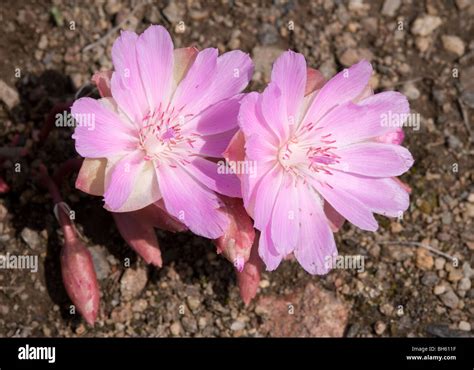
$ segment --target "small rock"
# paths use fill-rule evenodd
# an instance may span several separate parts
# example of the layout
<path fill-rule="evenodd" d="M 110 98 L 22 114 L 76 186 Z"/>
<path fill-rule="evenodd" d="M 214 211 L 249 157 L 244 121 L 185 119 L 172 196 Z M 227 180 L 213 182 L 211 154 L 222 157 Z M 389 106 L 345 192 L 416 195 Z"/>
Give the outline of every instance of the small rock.
<path fill-rule="evenodd" d="M 449 290 L 440 296 L 442 301 L 445 305 L 446 306 L 453 309 L 457 307 L 459 303 L 459 299 L 455 293 L 451 290 Z"/>
<path fill-rule="evenodd" d="M 421 94 L 420 92 L 413 83 L 407 83 L 403 85 L 402 92 L 409 100 L 415 100 L 419 98 Z"/>
<path fill-rule="evenodd" d="M 446 261 L 443 257 L 437 257 L 434 262 L 435 269 L 438 270 L 443 270 L 445 265 Z"/>
<path fill-rule="evenodd" d="M 198 330 L 197 322 L 196 321 L 194 317 L 193 317 L 186 316 L 181 319 L 182 326 L 185 332 L 190 333 L 196 333 Z"/>
<path fill-rule="evenodd" d="M 141 313 L 141 312 L 145 311 L 148 306 L 148 304 L 147 300 L 143 299 L 138 299 L 140 300 L 135 301 L 132 306 L 132 311 L 135 312 Z"/>
<path fill-rule="evenodd" d="M 179 336 L 179 335 L 181 331 L 181 324 L 178 322 L 173 322 L 170 327 L 170 331 L 173 336 Z"/>
<path fill-rule="evenodd" d="M 41 245 L 41 239 L 39 233 L 27 227 L 26 227 L 22 230 L 21 235 L 21 237 L 26 244 L 33 250 L 38 249 Z"/>
<path fill-rule="evenodd" d="M 4 102 L 10 110 L 14 107 L 19 104 L 20 100 L 19 95 L 17 91 L 2 80 L 0 80 L 0 100 Z"/>
<path fill-rule="evenodd" d="M 204 317 L 200 317 L 198 321 L 198 325 L 200 329 L 202 329 L 206 327 L 207 325 L 207 319 Z"/>
<path fill-rule="evenodd" d="M 38 45 L 38 48 L 42 50 L 45 50 L 48 46 L 48 39 L 46 35 L 44 33 L 40 38 Z"/>
<path fill-rule="evenodd" d="M 266 23 L 261 26 L 258 36 L 261 45 L 265 46 L 274 44 L 278 41 L 279 37 L 278 32 L 275 26 Z"/>
<path fill-rule="evenodd" d="M 470 6 L 471 5 L 473 5 L 473 0 L 456 0 L 456 6 L 461 10 L 462 10 Z"/>
<path fill-rule="evenodd" d="M 121 279 L 120 284 L 121 295 L 123 300 L 127 301 L 132 299 L 138 296 L 142 291 L 145 287 L 148 279 L 146 270 L 142 268 L 132 269 L 133 268 L 128 268 Z"/>
<path fill-rule="evenodd" d="M 234 321 L 231 325 L 230 329 L 233 331 L 239 331 L 244 329 L 246 325 L 244 322 L 238 321 Z"/>
<path fill-rule="evenodd" d="M 184 10 L 180 6 L 176 1 L 172 0 L 167 7 L 163 9 L 163 13 L 168 20 L 172 23 L 178 23 L 178 22 L 183 20 Z"/>
<path fill-rule="evenodd" d="M 386 328 L 387 327 L 385 323 L 381 321 L 377 321 L 374 326 L 375 331 L 377 335 L 381 335 L 385 332 Z"/>
<path fill-rule="evenodd" d="M 458 290 L 463 291 L 468 291 L 471 287 L 471 281 L 470 279 L 465 277 L 460 280 L 458 284 Z"/>
<path fill-rule="evenodd" d="M 199 299 L 195 297 L 189 296 L 187 298 L 187 303 L 189 307 L 192 311 L 194 311 L 199 308 L 199 307 L 201 303 Z"/>
<path fill-rule="evenodd" d="M 465 44 L 462 39 L 457 36 L 453 35 L 443 35 L 442 38 L 443 48 L 449 52 L 456 54 L 459 57 L 463 56 L 465 52 Z"/>
<path fill-rule="evenodd" d="M 423 15 L 425 16 L 418 17 L 415 21 L 412 26 L 411 31 L 414 35 L 421 36 L 428 36 L 437 28 L 443 23 L 440 17 L 429 15 Z"/>
<path fill-rule="evenodd" d="M 339 56 L 339 60 L 343 66 L 348 67 L 352 65 L 357 63 L 363 59 L 370 61 L 373 59 L 373 54 L 369 49 L 365 48 L 359 48 L 355 49 L 351 48 L 346 50 Z"/>
<path fill-rule="evenodd" d="M 109 263 L 107 259 L 107 253 L 105 248 L 101 246 L 95 246 L 88 248 L 91 253 L 94 266 L 98 280 L 102 280 L 106 279 L 109 275 L 111 270 Z"/>
<path fill-rule="evenodd" d="M 435 295 L 441 295 L 441 294 L 445 293 L 446 289 L 445 285 L 438 285 L 436 286 L 435 286 L 433 291 Z"/>
<path fill-rule="evenodd" d="M 418 248 L 416 254 L 416 263 L 417 267 L 423 270 L 431 270 L 434 264 L 434 260 L 432 256 L 428 250 L 424 248 Z"/>
<path fill-rule="evenodd" d="M 422 284 L 429 287 L 434 286 L 438 283 L 439 279 L 436 273 L 432 271 L 427 271 L 423 276 L 421 280 Z"/>
<path fill-rule="evenodd" d="M 465 321 L 460 321 L 458 325 L 459 329 L 463 331 L 471 331 L 471 326 L 469 322 Z"/>
<path fill-rule="evenodd" d="M 385 0 L 381 11 L 383 15 L 391 17 L 395 16 L 401 4 L 401 0 Z"/>
<path fill-rule="evenodd" d="M 389 303 L 383 303 L 379 308 L 380 312 L 384 315 L 386 316 L 390 316 L 392 315 L 394 310 L 394 306 Z"/>
<path fill-rule="evenodd" d="M 430 38 L 426 37 L 417 37 L 415 41 L 416 46 L 419 51 L 423 53 L 427 51 L 429 49 L 431 42 Z"/>
<path fill-rule="evenodd" d="M 459 269 L 454 269 L 449 272 L 448 279 L 451 282 L 456 282 L 462 279 L 463 278 L 463 274 L 461 270 Z"/>
<path fill-rule="evenodd" d="M 261 280 L 259 284 L 260 288 L 264 289 L 270 286 L 270 282 L 268 280 L 264 279 L 262 280 Z"/>

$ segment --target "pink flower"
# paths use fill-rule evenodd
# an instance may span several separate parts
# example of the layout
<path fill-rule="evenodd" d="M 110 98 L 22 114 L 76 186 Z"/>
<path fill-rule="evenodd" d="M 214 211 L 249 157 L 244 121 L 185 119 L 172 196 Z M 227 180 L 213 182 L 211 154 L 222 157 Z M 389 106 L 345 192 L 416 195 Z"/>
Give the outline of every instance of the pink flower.
<path fill-rule="evenodd" d="M 82 98 L 76 101 L 71 110 L 77 124 L 73 137 L 76 141 L 76 151 L 93 167 L 105 167 L 104 176 L 96 178 L 97 171 L 85 169 L 78 179 L 79 187 L 95 188 L 94 181 L 98 184 L 96 192 L 100 194 L 102 189 L 106 208 L 114 212 L 127 212 L 139 210 L 162 199 L 167 212 L 187 226 L 194 233 L 214 239 L 222 235 L 229 222 L 224 212 L 218 209 L 223 205 L 216 192 L 231 197 L 239 197 L 241 193 L 238 178 L 230 174 L 219 174 L 217 164 L 208 158 L 219 158 L 238 128 L 237 118 L 241 97 L 240 93 L 247 85 L 251 77 L 253 66 L 249 56 L 240 51 L 228 52 L 218 57 L 218 50 L 210 48 L 199 52 L 195 48 L 173 49 L 173 43 L 167 31 L 162 26 L 151 26 L 139 36 L 132 32 L 124 31 L 113 45 L 112 57 L 115 70 L 110 81 L 111 98 L 94 99 Z M 106 75 L 96 75 L 95 80 L 102 92 L 108 89 Z"/>
<path fill-rule="evenodd" d="M 255 164 L 257 174 L 241 176 L 244 205 L 260 231 L 259 254 L 269 270 L 274 270 L 284 257 L 292 253 L 305 270 L 312 274 L 326 274 L 330 268 L 330 260 L 337 252 L 332 230 L 338 230 L 345 218 L 363 230 L 374 231 L 379 227 L 373 213 L 396 217 L 407 209 L 409 204 L 408 191 L 393 178 L 406 172 L 414 162 L 410 152 L 399 144 L 403 138 L 400 134 L 401 129 L 383 121 L 390 111 L 391 117 L 409 113 L 409 106 L 405 97 L 397 92 L 384 92 L 374 95 L 368 84 L 372 71 L 371 64 L 363 61 L 338 74 L 326 83 L 319 72 L 307 68 L 304 56 L 288 50 L 274 64 L 270 83 L 263 93 L 250 93 L 243 99 L 239 116 L 239 123 L 245 138 L 245 160 Z M 227 151 L 239 152 L 236 147 Z"/>

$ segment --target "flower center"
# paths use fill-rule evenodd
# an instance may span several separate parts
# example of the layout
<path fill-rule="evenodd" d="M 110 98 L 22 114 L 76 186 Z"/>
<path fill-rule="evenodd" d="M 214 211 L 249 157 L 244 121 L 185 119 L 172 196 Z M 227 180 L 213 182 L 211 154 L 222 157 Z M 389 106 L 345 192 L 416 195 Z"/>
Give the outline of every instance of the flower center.
<path fill-rule="evenodd" d="M 183 135 L 182 129 L 185 119 L 174 107 L 163 111 L 160 106 L 156 111 L 147 113 L 142 122 L 142 126 L 139 132 L 139 148 L 145 152 L 145 160 L 154 160 L 160 163 L 164 161 L 169 162 L 178 161 L 182 164 L 188 164 L 186 157 L 190 155 L 190 151 L 193 147 L 194 138 L 198 134 L 193 134 Z"/>
<path fill-rule="evenodd" d="M 289 141 L 279 149 L 278 156 L 278 161 L 285 171 L 293 174 L 297 179 L 301 177 L 304 181 L 308 176 L 313 177 L 318 174 L 331 174 L 332 166 L 340 163 L 340 157 L 335 152 L 335 140 L 331 140 L 331 134 L 320 136 L 316 135 L 318 130 L 310 125 L 307 125 L 307 127 L 297 131 Z"/>

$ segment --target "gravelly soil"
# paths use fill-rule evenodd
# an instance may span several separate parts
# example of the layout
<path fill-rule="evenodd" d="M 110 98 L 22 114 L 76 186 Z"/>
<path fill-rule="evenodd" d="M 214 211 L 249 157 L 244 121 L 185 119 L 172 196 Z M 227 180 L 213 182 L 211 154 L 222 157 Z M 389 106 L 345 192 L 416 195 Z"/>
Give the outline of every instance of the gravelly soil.
<path fill-rule="evenodd" d="M 1 147 L 7 145 L 19 133 L 19 145 L 28 147 L 28 155 L 4 162 L 0 173 L 12 189 L 0 197 L 0 253 L 39 255 L 39 273 L 17 270 L 0 270 L 0 336 L 258 336 L 262 335 L 395 336 L 470 336 L 474 318 L 472 279 L 474 240 L 473 132 L 474 110 L 474 4 L 473 0 L 441 1 L 301 1 L 213 1 L 166 1 L 138 6 L 127 1 L 4 1 L 0 7 L 0 79 L 18 92 L 20 100 L 11 107 L 3 103 L 0 108 Z M 97 69 L 111 69 L 110 49 L 117 31 L 85 52 L 84 48 L 99 39 L 117 25 L 141 32 L 151 23 L 164 25 L 172 34 L 176 47 L 195 45 L 200 48 L 217 45 L 221 52 L 238 48 L 251 53 L 257 68 L 250 88 L 260 90 L 268 80 L 272 61 L 288 47 L 304 54 L 309 64 L 320 69 L 327 78 L 363 57 L 372 61 L 375 71 L 371 83 L 376 91 L 395 89 L 404 92 L 409 98 L 412 112 L 419 113 L 420 127 L 407 127 L 405 144 L 415 157 L 415 165 L 402 179 L 412 187 L 411 206 L 401 221 L 379 218 L 381 228 L 375 233 L 363 232 L 348 224 L 335 236 L 341 254 L 365 256 L 365 271 L 336 269 L 324 277 L 310 277 L 294 262 L 286 260 L 276 272 L 265 273 L 257 299 L 246 308 L 240 300 L 232 266 L 216 254 L 210 241 L 188 234 L 159 233 L 165 266 L 160 270 L 145 266 L 122 241 L 109 214 L 103 209 L 101 200 L 74 190 L 74 177 L 61 190 L 76 215 L 76 223 L 93 252 L 99 271 L 102 295 L 100 319 L 94 328 L 87 327 L 77 315 L 70 315 L 68 299 L 61 282 L 58 255 L 62 241 L 48 195 L 31 181 L 31 169 L 40 159 L 52 171 L 63 161 L 75 155 L 70 128 L 56 128 L 42 145 L 35 141 L 45 116 L 56 102 L 69 100 Z M 410 243 L 418 242 L 433 249 L 421 248 Z M 124 267 L 126 259 L 131 259 L 131 268 Z"/>

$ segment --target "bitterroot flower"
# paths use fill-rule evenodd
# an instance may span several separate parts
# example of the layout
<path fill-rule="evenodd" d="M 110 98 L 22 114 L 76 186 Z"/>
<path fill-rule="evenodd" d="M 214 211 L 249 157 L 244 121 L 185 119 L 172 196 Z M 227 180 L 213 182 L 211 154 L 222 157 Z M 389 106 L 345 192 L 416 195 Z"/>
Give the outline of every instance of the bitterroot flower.
<path fill-rule="evenodd" d="M 330 259 L 338 255 L 331 227 L 336 230 L 345 218 L 363 230 L 374 231 L 379 227 L 373 213 L 393 217 L 400 216 L 409 206 L 409 193 L 394 177 L 405 173 L 414 164 L 410 151 L 399 145 L 403 137 L 400 127 L 383 121 L 388 117 L 404 117 L 410 112 L 406 97 L 397 92 L 384 92 L 374 95 L 368 84 L 372 71 L 370 63 L 363 61 L 343 71 L 325 83 L 320 73 L 307 67 L 304 56 L 288 50 L 274 64 L 270 83 L 263 93 L 249 93 L 242 101 L 239 119 L 245 142 L 245 160 L 256 164 L 255 176 L 241 175 L 244 205 L 254 220 L 255 226 L 261 233 L 259 241 L 259 254 L 269 270 L 275 270 L 285 256 L 292 253 L 305 270 L 312 274 L 326 274 L 331 267 Z M 227 152 L 239 152 L 234 147 Z"/>
<path fill-rule="evenodd" d="M 237 130 L 237 118 L 241 97 L 240 92 L 246 87 L 251 77 L 253 66 L 249 56 L 240 51 L 232 51 L 219 56 L 217 49 L 210 48 L 198 52 L 195 48 L 173 49 L 173 43 L 167 31 L 162 26 L 151 26 L 140 35 L 125 30 L 113 45 L 112 58 L 115 69 L 108 86 L 106 76 L 96 75 L 95 80 L 102 93 L 110 88 L 112 97 L 99 99 L 83 98 L 76 101 L 70 111 L 78 123 L 73 136 L 78 153 L 86 159 L 78 181 L 82 188 L 102 187 L 97 193 L 104 196 L 105 207 L 112 212 L 128 212 L 142 209 L 162 199 L 167 212 L 185 225 L 196 234 L 214 239 L 222 236 L 229 222 L 224 212 L 219 209 L 223 204 L 217 194 L 238 198 L 241 194 L 238 178 L 232 174 L 218 174 L 216 162 L 208 158 L 222 158 L 222 153 Z M 105 175 L 101 178 L 93 168 L 98 168 Z"/>

